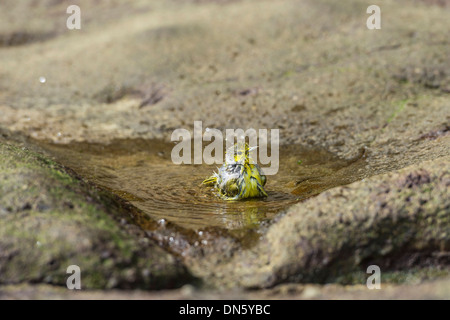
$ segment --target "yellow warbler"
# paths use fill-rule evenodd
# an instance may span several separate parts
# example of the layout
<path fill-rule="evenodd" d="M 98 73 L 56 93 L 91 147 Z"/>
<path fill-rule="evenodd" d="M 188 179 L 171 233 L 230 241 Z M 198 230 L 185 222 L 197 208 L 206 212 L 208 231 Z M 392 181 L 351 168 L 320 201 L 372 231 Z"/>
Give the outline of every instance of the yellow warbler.
<path fill-rule="evenodd" d="M 260 167 L 256 164 L 251 163 L 250 152 L 252 150 L 247 143 L 237 143 L 226 152 L 226 160 L 222 167 L 210 177 L 203 181 L 203 184 L 208 185 L 212 185 L 215 189 L 218 196 L 225 200 L 238 200 L 247 198 L 262 197 L 266 197 L 267 194 L 263 188 L 266 182 L 266 177 L 263 173 Z"/>

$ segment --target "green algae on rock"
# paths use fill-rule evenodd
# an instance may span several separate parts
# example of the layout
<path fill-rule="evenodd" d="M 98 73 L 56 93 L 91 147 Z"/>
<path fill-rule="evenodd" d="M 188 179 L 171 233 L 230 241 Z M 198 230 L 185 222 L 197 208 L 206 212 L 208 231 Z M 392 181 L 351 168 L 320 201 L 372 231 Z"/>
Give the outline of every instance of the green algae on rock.
<path fill-rule="evenodd" d="M 192 279 L 190 275 L 179 261 L 150 241 L 140 229 L 128 223 L 119 204 L 114 199 L 68 174 L 63 168 L 48 158 L 26 149 L 0 142 L 0 284 L 35 283 L 40 282 L 58 285 L 65 285 L 68 276 L 65 271 L 69 265 L 78 265 L 81 270 L 82 289 L 103 288 L 138 288 L 153 289 L 177 287 Z"/>

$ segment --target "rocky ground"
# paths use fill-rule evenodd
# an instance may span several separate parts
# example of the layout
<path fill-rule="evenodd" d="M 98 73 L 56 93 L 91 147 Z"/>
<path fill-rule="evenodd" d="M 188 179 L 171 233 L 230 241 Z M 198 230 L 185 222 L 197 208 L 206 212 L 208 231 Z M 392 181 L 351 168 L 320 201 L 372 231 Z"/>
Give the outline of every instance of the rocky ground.
<path fill-rule="evenodd" d="M 263 1 L 72 1 L 82 9 L 82 29 L 69 31 L 66 27 L 66 3 L 59 1 L 20 2 L 6 0 L 0 4 L 0 186 L 0 298 L 121 298 L 133 291 L 136 298 L 274 297 L 278 298 L 450 298 L 450 202 L 449 198 L 450 38 L 449 1 L 378 1 L 382 11 L 382 30 L 367 30 L 367 1 L 295 0 Z M 168 229 L 145 232 L 135 224 L 133 209 L 123 200 L 94 185 L 74 171 L 64 167 L 37 146 L 37 141 L 110 143 L 116 139 L 159 139 L 167 142 L 175 128 L 192 129 L 195 120 L 202 120 L 205 128 L 280 128 L 282 146 L 292 144 L 325 149 L 346 161 L 360 161 L 367 178 L 347 185 L 336 187 L 287 209 L 261 231 L 261 241 L 245 250 L 226 237 L 211 239 L 209 246 L 201 250 L 189 248 L 184 230 Z M 83 284 L 86 291 L 73 294 L 64 289 L 67 264 L 83 264 Z M 375 293 L 365 288 L 366 267 L 375 264 L 381 267 L 383 288 Z M 157 241 L 172 232 L 183 245 L 178 248 L 161 247 Z M 162 295 L 147 290 L 166 289 Z"/>
<path fill-rule="evenodd" d="M 137 287 L 158 289 L 178 286 L 193 278 L 180 262 L 147 239 L 142 231 L 128 223 L 129 217 L 122 205 L 109 195 L 104 194 L 85 184 L 52 161 L 28 150 L 7 144 L 2 141 L 0 145 L 0 177 L 1 181 L 0 218 L 2 222 L 0 228 L 1 249 L 0 260 L 0 283 L 5 284 L 14 284 L 26 282 L 37 283 L 64 284 L 68 275 L 60 272 L 71 265 L 83 266 L 83 283 L 86 288 L 133 288 Z"/>

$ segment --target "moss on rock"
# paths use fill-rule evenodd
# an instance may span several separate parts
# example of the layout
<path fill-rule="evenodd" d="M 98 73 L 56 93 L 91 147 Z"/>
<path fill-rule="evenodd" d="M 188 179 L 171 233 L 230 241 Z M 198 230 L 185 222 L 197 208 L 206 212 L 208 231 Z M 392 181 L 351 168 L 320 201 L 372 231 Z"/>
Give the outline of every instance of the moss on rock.
<path fill-rule="evenodd" d="M 64 168 L 46 157 L 27 149 L 0 142 L 0 284 L 6 284 L 43 282 L 58 285 L 65 285 L 67 277 L 66 270 L 69 265 L 78 265 L 81 270 L 82 288 L 138 288 L 154 289 L 176 287 L 191 279 L 183 265 L 172 256 L 146 238 L 143 232 L 136 227 L 127 223 L 119 204 L 110 197 L 67 173 Z"/>

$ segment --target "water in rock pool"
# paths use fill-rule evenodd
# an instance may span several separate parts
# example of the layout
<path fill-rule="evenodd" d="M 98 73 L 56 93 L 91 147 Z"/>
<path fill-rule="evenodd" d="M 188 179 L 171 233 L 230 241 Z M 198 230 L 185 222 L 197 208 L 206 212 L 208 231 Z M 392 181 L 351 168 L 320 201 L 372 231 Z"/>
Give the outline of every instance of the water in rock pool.
<path fill-rule="evenodd" d="M 116 140 L 107 145 L 88 143 L 55 144 L 39 142 L 40 145 L 58 161 L 73 170 L 86 179 L 110 191 L 129 202 L 156 221 L 163 219 L 184 228 L 198 230 L 209 227 L 226 229 L 231 231 L 255 229 L 263 222 L 272 219 L 275 215 L 293 204 L 333 187 L 364 178 L 364 160 L 344 161 L 323 150 L 309 149 L 293 145 L 280 147 L 280 164 L 278 174 L 267 177 L 266 190 L 268 194 L 267 198 L 238 201 L 225 201 L 216 197 L 211 189 L 200 184 L 216 169 L 216 165 L 175 165 L 171 160 L 171 151 L 174 144 L 155 140 L 130 139 L 126 140 Z"/>

